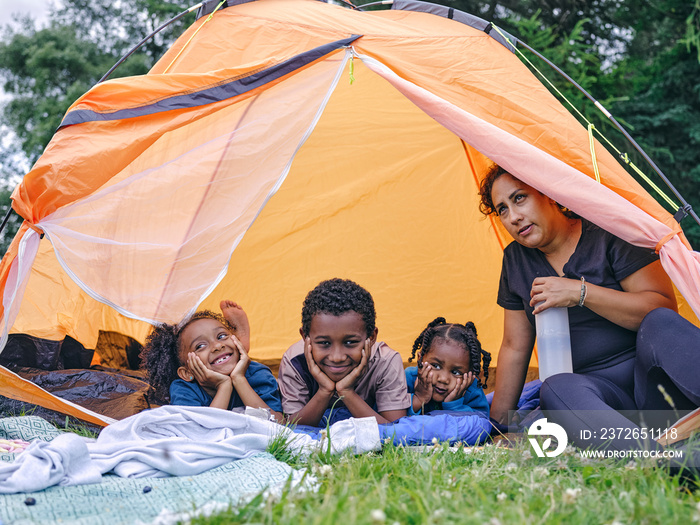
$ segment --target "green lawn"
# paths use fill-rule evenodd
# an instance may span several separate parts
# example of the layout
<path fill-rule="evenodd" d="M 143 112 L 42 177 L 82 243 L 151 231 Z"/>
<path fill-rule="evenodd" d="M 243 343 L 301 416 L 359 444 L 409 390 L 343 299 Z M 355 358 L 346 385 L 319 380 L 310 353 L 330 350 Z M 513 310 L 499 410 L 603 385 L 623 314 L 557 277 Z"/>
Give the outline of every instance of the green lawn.
<path fill-rule="evenodd" d="M 508 447 L 490 445 L 474 449 L 437 444 L 420 450 L 384 444 L 381 451 L 357 456 L 347 453 L 337 456 L 319 452 L 305 459 L 293 456 L 282 443 L 273 443 L 268 449 L 274 456 L 298 469 L 305 469 L 313 489 L 289 488 L 277 493 L 256 495 L 248 504 L 214 516 L 195 518 L 191 523 L 208 525 L 234 523 L 289 524 L 441 524 L 466 523 L 498 525 L 515 523 L 584 524 L 657 524 L 667 525 L 700 523 L 700 494 L 698 483 L 671 476 L 661 467 L 642 462 L 582 459 L 574 448 L 568 447 L 564 454 L 554 459 L 536 458 L 526 440 Z M 94 436 L 92 432 L 73 421 L 67 421 L 62 429 Z"/>
<path fill-rule="evenodd" d="M 355 456 L 349 454 L 333 457 L 318 453 L 305 461 L 287 457 L 280 458 L 318 478 L 317 490 L 286 489 L 281 494 L 259 495 L 245 506 L 212 517 L 195 519 L 192 523 L 207 524 L 240 523 L 350 524 L 359 523 L 375 524 L 472 523 L 476 524 L 545 523 L 587 524 L 600 523 L 689 524 L 700 520 L 700 492 L 694 493 L 696 485 L 668 475 L 662 468 L 609 460 L 582 460 L 571 447 L 557 459 L 539 459 L 530 454 L 530 444 L 523 442 L 510 449 L 486 445 L 482 450 L 452 449 L 441 443 L 422 452 L 386 444 L 381 452 Z M 274 452 L 279 456 L 285 454 L 283 449 Z"/>

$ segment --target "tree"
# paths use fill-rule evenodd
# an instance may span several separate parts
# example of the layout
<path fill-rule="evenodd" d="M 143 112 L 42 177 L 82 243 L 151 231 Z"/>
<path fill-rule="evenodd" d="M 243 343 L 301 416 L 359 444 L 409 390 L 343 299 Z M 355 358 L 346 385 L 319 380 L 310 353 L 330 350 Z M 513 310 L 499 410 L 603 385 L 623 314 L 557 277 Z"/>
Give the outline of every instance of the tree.
<path fill-rule="evenodd" d="M 70 104 L 90 88 L 115 61 L 115 55 L 100 50 L 94 43 L 81 40 L 71 26 L 53 26 L 37 31 L 32 29 L 22 33 L 16 33 L 0 45 L 0 71 L 4 79 L 3 90 L 12 97 L 4 107 L 2 113 L 4 123 L 14 131 L 24 152 L 32 164 L 37 159 L 53 135 Z"/>
<path fill-rule="evenodd" d="M 0 48 L 0 75 L 4 81 L 3 90 L 12 97 L 2 110 L 3 120 L 15 133 L 31 164 L 37 159 L 53 135 L 68 107 L 98 81 L 121 56 L 154 28 L 182 10 L 183 2 L 167 2 L 156 0 L 135 0 L 131 2 L 115 2 L 104 0 L 65 0 L 63 9 L 52 13 L 50 27 L 37 31 L 27 20 L 19 30 L 6 29 Z M 182 28 L 180 22 L 133 55 L 112 74 L 116 77 L 144 74 L 160 56 Z"/>
<path fill-rule="evenodd" d="M 0 212 L 4 216 L 10 205 L 9 196 L 17 178 L 39 157 L 50 140 L 69 106 L 96 83 L 118 59 L 143 38 L 187 7 L 187 3 L 182 1 L 136 0 L 129 2 L 116 2 L 104 0 L 64 0 L 62 8 L 49 14 L 51 22 L 48 28 L 37 30 L 30 19 L 23 19 L 17 29 L 5 28 L 0 45 L 0 73 L 4 91 L 11 98 L 0 110 L 4 140 L 0 144 Z M 182 31 L 184 25 L 193 21 L 191 16 L 171 25 L 135 53 L 113 73 L 113 77 L 144 74 Z M 14 214 L 0 235 L 0 254 L 4 253 L 21 221 Z"/>
<path fill-rule="evenodd" d="M 479 0 L 444 0 L 439 3 L 475 14 L 495 23 L 507 30 L 517 34 L 520 20 L 529 19 L 536 15 L 543 28 L 547 28 L 555 37 L 555 43 L 559 44 L 576 30 L 583 44 L 592 45 L 600 45 L 604 41 L 609 48 L 614 49 L 620 41 L 625 39 L 624 33 L 619 33 L 613 30 L 620 27 L 620 13 L 633 7 L 631 0 L 499 0 L 486 2 Z"/>
<path fill-rule="evenodd" d="M 619 64 L 617 73 L 631 93 L 630 97 L 613 105 L 612 110 L 626 123 L 640 143 L 670 179 L 673 184 L 698 213 L 700 209 L 700 42 L 698 38 L 698 17 L 700 2 L 693 4 L 679 0 L 668 0 L 651 3 L 650 18 L 638 18 L 634 27 L 635 33 L 626 59 Z M 700 247 L 700 226 L 689 217 L 683 223 L 685 232 L 694 248 Z"/>
<path fill-rule="evenodd" d="M 700 209 L 700 1 L 674 0 L 597 0 L 592 2 L 580 0 L 500 0 L 489 2 L 474 0 L 446 0 L 441 3 L 479 15 L 496 23 L 543 53 L 601 102 L 628 130 L 696 211 Z M 546 67 L 540 68 L 564 95 L 622 151 L 630 154 L 632 161 L 650 176 L 654 172 L 616 129 L 608 125 L 606 119 L 576 90 L 556 76 Z M 692 246 L 700 247 L 700 227 L 689 217 L 682 224 Z M 651 176 L 659 186 L 663 186 L 656 176 Z"/>
<path fill-rule="evenodd" d="M 115 2 L 111 0 L 64 0 L 61 9 L 52 12 L 52 19 L 57 24 L 63 26 L 73 26 L 79 38 L 96 44 L 104 51 L 120 56 L 160 26 L 190 6 L 190 2 L 179 0 L 132 0 L 128 2 Z M 168 26 L 151 39 L 140 49 L 139 54 L 145 57 L 145 62 L 148 68 L 166 51 L 171 44 L 194 19 L 188 16 Z"/>
<path fill-rule="evenodd" d="M 14 212 L 10 214 L 7 223 L 0 234 L 0 256 L 4 255 L 13 239 L 23 220 L 23 219 Z M 4 219 L 11 207 L 11 201 L 10 199 L 13 188 L 5 183 L 0 182 L 0 221 Z"/>

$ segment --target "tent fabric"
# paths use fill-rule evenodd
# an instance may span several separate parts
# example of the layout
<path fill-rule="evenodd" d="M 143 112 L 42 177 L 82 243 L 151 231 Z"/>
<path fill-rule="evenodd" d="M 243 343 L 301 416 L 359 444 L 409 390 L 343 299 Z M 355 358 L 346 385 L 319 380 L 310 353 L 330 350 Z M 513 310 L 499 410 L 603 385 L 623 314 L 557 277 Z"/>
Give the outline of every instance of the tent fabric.
<path fill-rule="evenodd" d="M 287 60 L 280 64 L 276 64 L 262 71 L 239 78 L 235 76 L 230 82 L 219 83 L 194 92 L 191 85 L 185 84 L 186 93 L 180 93 L 184 86 L 177 86 L 177 94 L 167 98 L 161 94 L 154 102 L 138 107 L 131 107 L 108 113 L 92 111 L 87 109 L 78 109 L 68 112 L 62 121 L 59 129 L 69 125 L 77 124 L 97 120 L 117 120 L 145 116 L 160 112 L 206 105 L 238 96 L 270 83 L 281 77 L 291 73 L 295 70 L 305 66 L 336 50 L 347 46 L 357 39 L 358 35 L 324 45 Z"/>
<path fill-rule="evenodd" d="M 483 31 L 499 42 L 508 47 L 512 44 L 517 44 L 517 39 L 502 30 L 503 35 L 498 34 L 497 32 L 491 33 L 492 29 L 491 23 L 471 14 L 462 12 L 453 8 L 441 5 L 415 0 L 392 0 L 391 9 L 403 11 L 415 11 L 428 13 L 454 20 L 472 27 L 479 30 Z"/>
<path fill-rule="evenodd" d="M 216 309 L 221 298 L 232 298 L 244 306 L 252 323 L 252 359 L 277 359 L 298 336 L 302 299 L 319 281 L 333 277 L 353 278 L 375 297 L 380 338 L 407 358 L 416 335 L 436 316 L 476 324 L 483 346 L 496 357 L 504 316 L 495 302 L 503 248 L 511 240 L 497 221 L 479 214 L 477 189 L 480 178 L 494 161 L 567 207 L 631 243 L 659 251 L 663 265 L 682 295 L 687 318 L 700 313 L 700 256 L 691 251 L 678 224 L 598 142 L 595 146 L 601 183 L 595 182 L 588 133 L 507 48 L 483 30 L 428 12 L 398 10 L 363 12 L 310 0 L 257 0 L 228 7 L 194 22 L 146 76 L 110 80 L 94 87 L 69 108 L 64 124 L 13 194 L 13 208 L 26 219 L 0 267 L 3 301 L 2 330 L 59 340 L 67 335 L 93 349 L 100 330 L 117 331 L 143 342 L 150 322 L 176 322 L 197 307 Z M 231 96 L 198 97 L 249 83 L 251 87 Z"/>

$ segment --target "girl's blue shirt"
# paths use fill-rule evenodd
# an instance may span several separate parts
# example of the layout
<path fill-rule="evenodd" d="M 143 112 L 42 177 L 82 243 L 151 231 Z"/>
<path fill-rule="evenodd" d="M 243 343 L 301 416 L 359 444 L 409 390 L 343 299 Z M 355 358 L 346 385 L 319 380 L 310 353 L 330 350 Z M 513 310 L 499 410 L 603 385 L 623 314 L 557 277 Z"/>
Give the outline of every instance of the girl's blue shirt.
<path fill-rule="evenodd" d="M 281 399 L 277 381 L 268 367 L 259 363 L 251 361 L 246 372 L 245 376 L 252 388 L 268 406 L 273 411 L 282 412 Z M 182 406 L 210 406 L 213 399 L 198 383 L 185 381 L 177 378 L 170 386 L 170 404 Z M 228 410 L 245 406 L 234 387 L 229 404 Z"/>
<path fill-rule="evenodd" d="M 489 417 L 489 404 L 483 389 L 477 386 L 477 379 L 474 379 L 473 383 L 468 387 L 462 398 L 449 402 L 439 402 L 431 401 L 424 406 L 424 415 L 434 410 L 456 411 L 467 412 L 477 412 Z M 418 376 L 418 369 L 414 366 L 405 369 L 408 391 L 411 395 L 411 404 L 407 412 L 408 416 L 421 414 L 414 411 L 412 401 L 415 390 L 414 388 L 416 380 Z"/>

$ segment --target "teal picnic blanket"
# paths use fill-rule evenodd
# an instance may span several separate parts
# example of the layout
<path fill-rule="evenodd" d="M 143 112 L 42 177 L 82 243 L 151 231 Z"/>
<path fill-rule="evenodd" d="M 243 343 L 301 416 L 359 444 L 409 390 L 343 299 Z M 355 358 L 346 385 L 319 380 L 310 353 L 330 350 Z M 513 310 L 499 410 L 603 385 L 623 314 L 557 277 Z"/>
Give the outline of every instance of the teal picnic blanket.
<path fill-rule="evenodd" d="M 24 416 L 20 417 L 0 418 L 0 439 L 31 441 L 37 439 L 44 441 L 50 441 L 62 433 L 57 428 L 42 418 L 35 416 Z M 13 461 L 17 454 L 11 453 L 0 453 L 0 461 Z"/>
<path fill-rule="evenodd" d="M 100 484 L 55 486 L 39 492 L 0 495 L 0 521 L 2 525 L 19 524 L 70 524 L 101 525 L 147 523 L 175 523 L 195 514 L 207 513 L 237 506 L 250 497 L 267 489 L 279 489 L 289 482 L 294 485 L 301 481 L 304 473 L 276 460 L 268 452 L 228 463 L 196 476 L 155 478 L 123 478 L 113 475 L 104 475 Z M 62 433 L 44 420 L 35 416 L 0 419 L 0 439 L 21 439 L 27 441 L 38 439 L 49 441 Z"/>
<path fill-rule="evenodd" d="M 196 476 L 159 478 L 123 478 L 112 475 L 105 475 L 101 484 L 54 487 L 29 494 L 0 495 L 0 519 L 4 525 L 42 524 L 110 525 L 144 523 L 176 523 L 195 513 L 208 513 L 236 506 L 267 488 L 280 489 L 289 479 L 294 486 L 301 478 L 303 474 L 274 459 L 269 453 L 261 453 L 251 457 L 231 462 Z M 36 500 L 33 505 L 26 505 L 28 496 Z"/>

